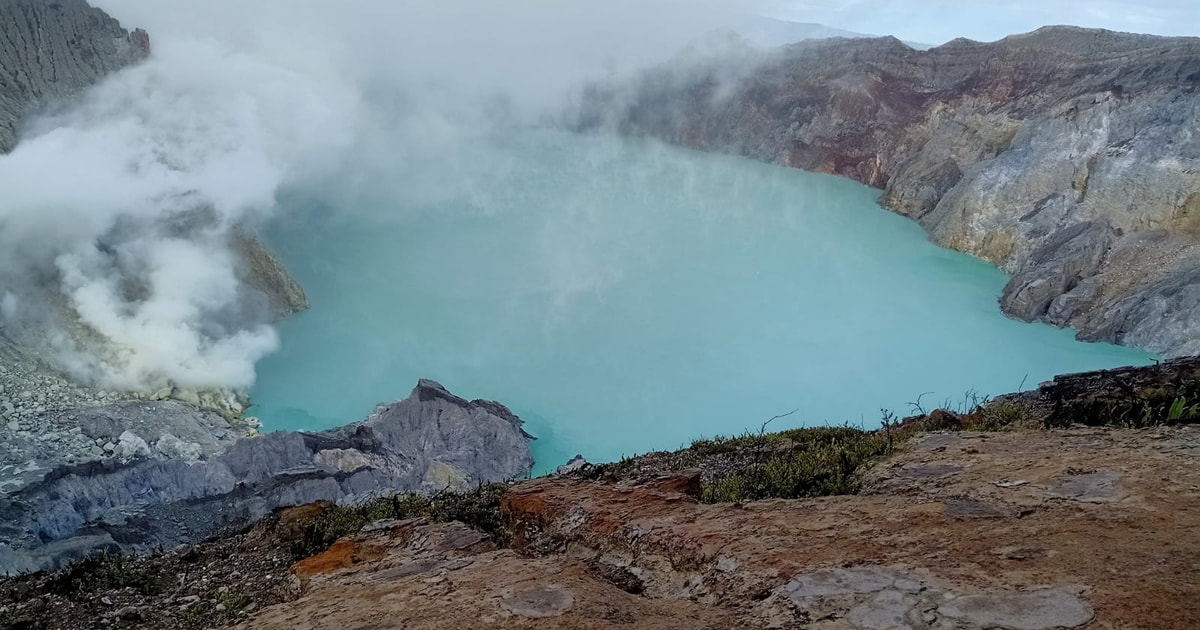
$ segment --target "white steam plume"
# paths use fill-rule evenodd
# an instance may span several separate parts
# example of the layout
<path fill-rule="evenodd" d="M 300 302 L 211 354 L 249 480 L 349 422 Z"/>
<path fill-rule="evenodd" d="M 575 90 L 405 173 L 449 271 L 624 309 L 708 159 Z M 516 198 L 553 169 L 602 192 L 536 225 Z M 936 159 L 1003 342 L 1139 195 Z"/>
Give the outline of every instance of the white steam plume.
<path fill-rule="evenodd" d="M 66 310 L 58 323 L 67 330 L 82 323 L 97 343 L 77 343 L 79 334 L 52 334 L 45 341 L 57 343 L 61 361 L 80 379 L 108 387 L 139 389 L 160 387 L 169 382 L 189 387 L 248 387 L 253 381 L 253 363 L 276 347 L 275 334 L 262 318 L 236 317 L 241 295 L 226 237 L 229 227 L 272 210 L 276 188 L 318 156 L 338 151 L 353 136 L 353 93 L 229 50 L 213 42 L 169 38 L 158 43 L 152 60 L 113 76 L 87 94 L 81 104 L 65 114 L 40 121 L 12 154 L 0 158 L 0 187 L 6 194 L 0 209 L 0 251 L 5 252 L 0 280 L 24 308 L 8 308 L 6 320 L 35 319 L 18 326 L 26 340 L 44 330 L 45 315 Z"/>
<path fill-rule="evenodd" d="M 69 111 L 30 123 L 17 150 L 0 158 L 0 326 L 55 348 L 60 362 L 80 379 L 114 388 L 151 389 L 171 383 L 192 388 L 247 388 L 254 382 L 254 362 L 277 347 L 276 335 L 262 314 L 249 312 L 228 241 L 231 228 L 277 213 L 275 195 L 287 183 L 334 172 L 330 166 L 356 159 L 355 146 L 378 125 L 405 125 L 413 146 L 394 149 L 426 158 L 442 143 L 458 143 L 462 129 L 503 120 L 536 121 L 581 81 L 630 70 L 665 58 L 693 38 L 730 21 L 718 2 L 680 0 L 593 2 L 522 0 L 502 3 L 473 0 L 358 1 L 103 0 L 96 3 L 130 27 L 141 26 L 151 33 L 153 54 L 147 62 L 109 77 Z"/>

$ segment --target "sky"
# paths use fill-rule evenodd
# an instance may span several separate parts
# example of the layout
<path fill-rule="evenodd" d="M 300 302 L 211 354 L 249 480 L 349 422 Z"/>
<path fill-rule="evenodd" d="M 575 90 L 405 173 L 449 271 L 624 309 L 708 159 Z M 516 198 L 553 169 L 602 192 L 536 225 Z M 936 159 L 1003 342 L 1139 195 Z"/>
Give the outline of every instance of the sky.
<path fill-rule="evenodd" d="M 893 35 L 907 40 L 937 45 L 960 36 L 981 41 L 994 41 L 1010 34 L 1025 32 L 1050 24 L 1064 24 L 1152 34 L 1200 36 L 1200 0 L 1131 0 L 1123 1 L 1095 0 L 1086 2 L 1075 0 L 1005 0 L 1001 2 L 980 2 L 976 0 L 780 0 L 773 17 L 805 22 L 816 22 L 856 32 Z"/>

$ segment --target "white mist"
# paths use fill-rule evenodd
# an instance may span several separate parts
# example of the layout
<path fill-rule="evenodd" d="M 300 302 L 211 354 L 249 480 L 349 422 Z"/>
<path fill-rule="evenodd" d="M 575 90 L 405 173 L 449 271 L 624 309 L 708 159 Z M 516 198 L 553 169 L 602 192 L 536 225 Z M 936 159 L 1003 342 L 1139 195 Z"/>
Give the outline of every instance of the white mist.
<path fill-rule="evenodd" d="M 336 178 L 288 191 L 289 220 L 275 223 L 266 235 L 310 293 L 314 309 L 282 324 L 282 351 L 260 363 L 256 411 L 271 429 L 320 428 L 361 419 L 379 402 L 402 398 L 420 377 L 436 379 L 460 395 L 501 400 L 528 421 L 541 471 L 580 453 L 597 462 L 652 449 L 675 448 L 697 437 L 757 430 L 767 418 L 800 409 L 771 428 L 830 423 L 877 426 L 881 407 L 905 412 L 922 392 L 925 404 L 958 403 L 970 389 L 982 395 L 1009 392 L 1060 373 L 1150 361 L 1143 351 L 1075 341 L 1070 331 L 1006 319 L 997 306 L 1005 275 L 985 262 L 931 245 L 918 225 L 874 205 L 878 192 L 847 180 L 643 142 L 530 130 L 519 133 L 464 135 L 447 140 L 433 160 L 388 159 L 387 146 L 405 146 L 404 133 L 380 137 L 363 151 L 372 158 Z"/>

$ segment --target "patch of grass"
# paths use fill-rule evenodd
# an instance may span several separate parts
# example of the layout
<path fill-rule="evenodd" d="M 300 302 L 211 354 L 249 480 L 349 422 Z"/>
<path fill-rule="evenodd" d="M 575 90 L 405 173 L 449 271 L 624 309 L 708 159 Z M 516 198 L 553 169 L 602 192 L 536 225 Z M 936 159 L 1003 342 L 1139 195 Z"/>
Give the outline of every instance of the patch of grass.
<path fill-rule="evenodd" d="M 841 427 L 819 427 L 794 429 L 771 433 L 753 434 L 747 433 L 740 436 L 695 440 L 689 448 L 696 454 L 704 456 L 755 448 L 766 448 L 783 446 L 796 447 L 812 447 L 821 448 L 841 445 L 849 441 L 856 441 L 872 434 L 857 428 L 842 425 Z"/>
<path fill-rule="evenodd" d="M 749 501 L 771 498 L 796 498 L 856 493 L 860 487 L 859 473 L 874 460 L 890 453 L 895 443 L 905 437 L 889 430 L 867 431 L 847 425 L 795 429 L 769 433 L 747 433 L 737 436 L 698 439 L 678 451 L 652 453 L 623 459 L 617 462 L 586 467 L 572 475 L 578 478 L 611 482 L 647 479 L 673 472 L 698 469 L 701 473 L 701 500 L 708 503 Z M 894 416 L 887 416 L 884 423 L 894 428 Z"/>
<path fill-rule="evenodd" d="M 356 506 L 334 506 L 303 525 L 300 534 L 291 547 L 292 556 L 298 560 L 326 551 L 338 538 L 360 531 L 365 525 L 379 520 L 424 517 L 436 522 L 459 521 L 485 533 L 499 546 L 507 545 L 509 534 L 500 517 L 500 500 L 507 488 L 505 483 L 483 485 L 470 492 L 443 492 L 429 497 L 410 493 L 381 498 Z"/>
<path fill-rule="evenodd" d="M 202 601 L 179 610 L 176 615 L 177 620 L 185 627 L 198 628 L 204 628 L 214 624 L 217 614 L 209 608 L 209 603 Z"/>
<path fill-rule="evenodd" d="M 1180 396 L 1175 399 L 1170 407 L 1166 418 L 1167 422 L 1188 422 L 1200 420 L 1200 403 L 1193 403 L 1189 407 L 1187 397 Z"/>
<path fill-rule="evenodd" d="M 752 448 L 767 448 L 785 443 L 786 439 L 782 433 L 775 433 L 755 434 L 747 433 L 742 435 L 729 437 L 720 436 L 694 440 L 688 448 L 694 456 L 707 457 L 729 453 L 733 453 Z"/>
<path fill-rule="evenodd" d="M 158 595 L 167 587 L 166 580 L 159 570 L 152 565 L 136 557 L 113 553 L 103 553 L 90 556 L 50 575 L 44 586 L 50 592 L 64 596 L 130 588 L 144 595 Z"/>
<path fill-rule="evenodd" d="M 1027 426 L 1034 422 L 1033 414 L 1028 407 L 1018 402 L 1006 400 L 994 400 L 980 406 L 971 416 L 973 421 L 967 424 L 970 429 L 984 431 L 995 431 L 1014 426 L 1018 427 Z"/>
<path fill-rule="evenodd" d="M 245 608 L 253 601 L 251 597 L 245 594 L 228 594 L 218 598 L 218 603 L 225 606 L 225 615 L 229 617 L 234 617 Z"/>
<path fill-rule="evenodd" d="M 627 478 L 633 475 L 647 457 L 654 456 L 654 454 L 635 456 L 622 456 L 620 460 L 613 462 L 589 465 L 571 474 L 571 476 L 594 481 L 601 480 L 613 481 Z M 673 466 L 665 466 L 664 470 L 676 470 L 689 467 L 685 464 Z M 658 453 L 659 456 L 666 456 L 668 453 Z"/>
<path fill-rule="evenodd" d="M 1058 408 L 1044 423 L 1049 427 L 1061 427 L 1077 424 L 1092 426 L 1116 426 L 1128 428 L 1142 428 L 1178 424 L 1200 423 L 1200 383 L 1190 382 L 1131 391 L 1100 394 Z"/>
<path fill-rule="evenodd" d="M 1030 428 L 1037 423 L 1033 412 L 1027 405 L 1007 397 L 996 399 L 980 394 L 974 390 L 968 390 L 956 407 L 948 400 L 940 407 L 928 413 L 917 416 L 916 423 L 921 431 L 999 431 L 1011 427 L 1025 427 Z"/>
<path fill-rule="evenodd" d="M 772 434 L 748 435 L 735 438 L 699 441 L 691 449 L 702 454 L 727 453 L 734 449 L 748 455 L 744 464 L 703 483 L 701 500 L 708 503 L 749 501 L 771 498 L 801 498 L 856 493 L 860 488 L 859 472 L 872 461 L 891 452 L 892 443 L 884 432 L 869 432 L 850 427 L 823 427 L 790 430 Z"/>
<path fill-rule="evenodd" d="M 993 399 L 977 396 L 970 391 L 957 412 L 942 408 L 908 419 L 901 425 L 919 431 L 971 430 L 976 431 L 997 431 L 1013 428 L 1064 428 L 1076 425 L 1104 427 L 1137 428 L 1183 424 L 1200 423 L 1200 382 L 1188 379 L 1178 379 L 1151 386 L 1138 387 L 1120 380 L 1064 392 L 1052 389 L 1040 399 L 1032 400 L 1009 396 Z"/>

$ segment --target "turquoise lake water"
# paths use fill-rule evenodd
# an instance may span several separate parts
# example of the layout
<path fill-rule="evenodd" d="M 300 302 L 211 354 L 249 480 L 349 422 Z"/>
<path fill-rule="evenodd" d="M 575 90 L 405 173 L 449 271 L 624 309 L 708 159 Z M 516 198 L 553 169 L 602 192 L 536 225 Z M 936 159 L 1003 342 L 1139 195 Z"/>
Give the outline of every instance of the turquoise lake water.
<path fill-rule="evenodd" d="M 831 423 L 878 426 L 882 407 L 904 415 L 919 394 L 927 406 L 960 402 L 969 390 L 986 396 L 1034 386 L 1056 374 L 1152 361 L 1139 350 L 1076 341 L 1071 331 L 1006 319 L 996 303 L 1007 276 L 987 263 L 930 244 L 920 226 L 876 206 L 878 192 L 848 180 L 634 140 L 533 131 L 516 136 L 447 139 L 442 149 L 405 149 L 380 140 L 360 163 L 335 178 L 292 189 L 284 197 L 285 219 L 268 226 L 267 238 L 309 294 L 313 309 L 281 323 L 282 350 L 260 363 L 254 411 L 270 429 L 321 429 L 364 418 L 378 403 L 406 397 L 419 378 L 433 378 L 463 397 L 499 399 L 526 420 L 541 472 L 580 452 L 594 462 L 686 444 L 693 438 L 757 430 L 767 418 L 800 409 L 770 426 L 774 429 Z"/>

